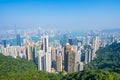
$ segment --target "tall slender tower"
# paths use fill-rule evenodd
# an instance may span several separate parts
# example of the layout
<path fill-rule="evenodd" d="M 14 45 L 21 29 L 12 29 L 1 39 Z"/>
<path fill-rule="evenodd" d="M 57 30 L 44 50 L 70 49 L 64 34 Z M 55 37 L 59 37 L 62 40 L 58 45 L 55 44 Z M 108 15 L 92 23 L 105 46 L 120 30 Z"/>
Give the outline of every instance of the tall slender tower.
<path fill-rule="evenodd" d="M 43 50 L 40 50 L 38 56 L 38 70 L 41 70 L 46 71 L 45 68 L 46 70 L 45 61 L 45 54 Z"/>
<path fill-rule="evenodd" d="M 58 71 L 62 71 L 62 53 L 59 51 L 56 56 L 56 70 Z"/>
<path fill-rule="evenodd" d="M 48 36 L 44 36 L 43 39 L 43 50 L 46 52 L 48 52 L 48 48 L 49 42 Z"/>
<path fill-rule="evenodd" d="M 5 38 L 3 41 L 4 48 L 6 48 L 6 43 L 7 45 Z"/>
<path fill-rule="evenodd" d="M 51 58 L 52 64 L 52 68 L 55 68 L 56 66 L 56 49 L 52 47 L 51 52 Z"/>
<path fill-rule="evenodd" d="M 75 72 L 76 70 L 76 54 L 73 50 L 69 43 L 66 43 L 65 49 L 63 50 L 65 50 L 64 53 L 64 67 L 65 71 L 67 71 L 69 73 Z"/>
<path fill-rule="evenodd" d="M 95 54 L 98 49 L 99 49 L 100 44 L 99 40 L 100 41 L 99 37 L 98 36 L 94 36 L 92 41 L 93 53 L 93 58 L 97 55 Z"/>
<path fill-rule="evenodd" d="M 46 70 L 47 72 L 51 72 L 51 47 L 48 47 L 48 52 L 45 53 L 46 57 L 45 56 L 46 60 Z"/>
<path fill-rule="evenodd" d="M 21 39 L 20 34 L 18 34 L 16 35 L 17 41 L 17 46 L 21 46 Z"/>
<path fill-rule="evenodd" d="M 20 34 L 18 34 L 16 27 L 15 25 L 15 30 L 16 42 L 17 46 L 21 46 L 21 39 Z"/>

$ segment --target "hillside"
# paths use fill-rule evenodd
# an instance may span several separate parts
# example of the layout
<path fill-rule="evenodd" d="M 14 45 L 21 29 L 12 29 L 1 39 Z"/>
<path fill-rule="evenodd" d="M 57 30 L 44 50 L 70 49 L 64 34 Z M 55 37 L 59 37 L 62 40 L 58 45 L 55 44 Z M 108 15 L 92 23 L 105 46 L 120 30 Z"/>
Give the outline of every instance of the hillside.
<path fill-rule="evenodd" d="M 116 73 L 111 72 L 113 73 L 107 71 L 101 70 L 90 70 L 88 71 L 83 71 L 70 74 L 63 77 L 63 80 L 120 80 L 120 75 Z"/>
<path fill-rule="evenodd" d="M 20 59 L 21 58 L 16 58 L 16 59 L 9 56 L 5 56 L 1 54 L 0 55 L 0 80 L 57 80 L 55 79 L 60 80 L 60 77 L 63 77 L 56 74 L 49 73 L 40 71 L 37 70 L 37 67 L 33 61 L 29 61 Z"/>
<path fill-rule="evenodd" d="M 25 72 L 25 71 L 36 70 L 37 70 L 36 65 L 31 61 L 23 60 L 19 58 L 15 59 L 9 56 L 5 56 L 1 54 L 0 55 L 0 78 L 6 77 L 12 75 L 14 75 Z"/>
<path fill-rule="evenodd" d="M 89 70 L 92 69 L 94 70 L 97 69 L 95 70 L 99 69 L 110 70 L 108 71 L 120 73 L 120 43 L 115 43 L 117 42 L 114 43 L 111 45 L 104 48 L 99 49 L 97 52 L 97 58 L 95 59 L 87 65 L 86 64 L 85 69 Z"/>

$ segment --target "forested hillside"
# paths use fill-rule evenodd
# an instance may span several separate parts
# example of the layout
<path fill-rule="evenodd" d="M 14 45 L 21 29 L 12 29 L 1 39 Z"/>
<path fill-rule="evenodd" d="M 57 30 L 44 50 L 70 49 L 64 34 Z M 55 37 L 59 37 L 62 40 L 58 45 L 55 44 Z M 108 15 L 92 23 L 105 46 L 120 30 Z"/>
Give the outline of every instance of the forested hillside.
<path fill-rule="evenodd" d="M 23 59 L 17 58 L 15 59 L 9 56 L 5 56 L 1 54 L 0 55 L 0 80 L 48 80 L 52 79 L 53 80 L 57 79 L 60 80 L 60 76 L 56 74 L 49 73 L 40 71 L 37 70 L 37 67 L 33 61 L 21 60 Z"/>
<path fill-rule="evenodd" d="M 92 69 L 96 70 L 95 69 L 97 70 L 98 69 L 110 70 L 108 71 L 120 73 L 120 43 L 118 43 L 114 42 L 116 43 L 111 44 L 113 45 L 107 46 L 104 48 L 99 49 L 97 52 L 97 57 L 91 62 L 87 65 L 86 64 L 85 69 L 90 69 L 88 70 Z"/>
<path fill-rule="evenodd" d="M 83 71 L 70 74 L 67 75 L 63 77 L 63 80 L 120 80 L 120 74 L 115 73 L 102 70 L 93 70 L 85 71 L 86 70 Z"/>

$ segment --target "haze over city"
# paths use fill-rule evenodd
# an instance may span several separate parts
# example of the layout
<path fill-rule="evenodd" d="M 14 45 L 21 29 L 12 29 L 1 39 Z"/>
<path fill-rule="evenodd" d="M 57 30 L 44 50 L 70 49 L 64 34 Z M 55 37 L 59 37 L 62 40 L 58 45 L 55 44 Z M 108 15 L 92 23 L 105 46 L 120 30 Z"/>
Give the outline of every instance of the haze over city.
<path fill-rule="evenodd" d="M 14 25 L 15 26 L 19 29 L 37 28 L 40 27 L 46 29 L 56 29 L 65 30 L 76 31 L 91 30 L 108 29 L 119 28 L 120 26 L 120 4 L 119 6 L 120 2 L 119 0 L 0 0 L 0 29 L 4 30 L 5 29 L 14 29 Z"/>

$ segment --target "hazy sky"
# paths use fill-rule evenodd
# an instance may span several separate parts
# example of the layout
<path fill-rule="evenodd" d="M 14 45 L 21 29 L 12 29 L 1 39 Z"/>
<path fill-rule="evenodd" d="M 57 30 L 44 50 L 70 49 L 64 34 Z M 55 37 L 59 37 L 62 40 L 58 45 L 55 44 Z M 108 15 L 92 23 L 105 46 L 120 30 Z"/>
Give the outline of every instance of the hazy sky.
<path fill-rule="evenodd" d="M 52 28 L 62 29 L 69 30 L 80 30 L 97 29 L 101 29 L 116 28 L 120 28 L 120 0 L 0 0 L 0 29 L 13 29 L 16 24 L 16 27 L 21 29 L 26 28 L 36 28 L 40 27 L 45 29 Z"/>

